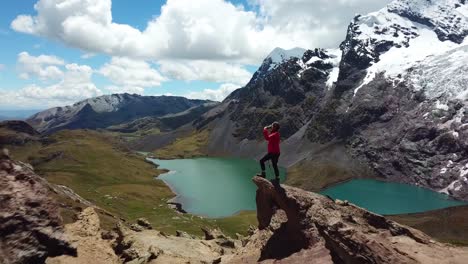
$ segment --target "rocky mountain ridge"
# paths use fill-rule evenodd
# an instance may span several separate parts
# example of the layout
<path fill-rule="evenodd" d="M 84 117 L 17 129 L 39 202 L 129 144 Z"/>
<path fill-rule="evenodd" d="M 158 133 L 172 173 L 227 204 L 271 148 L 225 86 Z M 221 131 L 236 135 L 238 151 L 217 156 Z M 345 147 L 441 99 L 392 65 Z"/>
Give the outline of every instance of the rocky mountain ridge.
<path fill-rule="evenodd" d="M 307 163 L 317 148 L 338 143 L 344 146 L 348 155 L 356 161 L 343 167 L 359 163 L 371 168 L 377 175 L 392 181 L 414 184 L 445 193 L 460 199 L 468 199 L 467 149 L 468 88 L 467 84 L 468 38 L 468 3 L 458 0 L 444 1 L 396 0 L 377 12 L 355 17 L 349 26 L 346 38 L 340 46 L 340 51 L 318 49 L 306 51 L 302 57 L 296 54 L 284 57 L 279 64 L 267 58 L 248 84 L 232 93 L 223 103 L 198 121 L 199 129 L 209 128 L 211 133 L 206 153 L 213 154 L 227 154 L 257 158 L 263 150 L 259 141 L 261 128 L 275 120 L 282 124 L 283 147 L 282 164 L 289 167 L 299 163 Z"/>
<path fill-rule="evenodd" d="M 61 129 L 69 129 L 92 128 L 90 129 L 105 128 L 114 125 L 130 122 L 143 117 L 161 117 L 170 114 L 176 114 L 197 106 L 213 102 L 204 100 L 192 100 L 181 97 L 165 96 L 145 96 L 126 94 L 113 94 L 87 99 L 70 106 L 52 108 L 36 114 L 26 120 L 27 122 L 40 132 L 47 134 L 54 132 Z"/>

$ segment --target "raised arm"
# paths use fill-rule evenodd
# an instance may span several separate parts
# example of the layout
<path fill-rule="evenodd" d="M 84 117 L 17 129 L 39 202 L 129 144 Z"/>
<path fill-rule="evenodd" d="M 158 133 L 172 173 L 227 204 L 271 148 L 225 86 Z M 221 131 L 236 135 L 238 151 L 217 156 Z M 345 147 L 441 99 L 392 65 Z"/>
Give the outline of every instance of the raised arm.
<path fill-rule="evenodd" d="M 265 140 L 267 140 L 268 142 L 269 138 L 269 132 L 267 127 L 264 127 L 263 132 L 263 133 Z"/>

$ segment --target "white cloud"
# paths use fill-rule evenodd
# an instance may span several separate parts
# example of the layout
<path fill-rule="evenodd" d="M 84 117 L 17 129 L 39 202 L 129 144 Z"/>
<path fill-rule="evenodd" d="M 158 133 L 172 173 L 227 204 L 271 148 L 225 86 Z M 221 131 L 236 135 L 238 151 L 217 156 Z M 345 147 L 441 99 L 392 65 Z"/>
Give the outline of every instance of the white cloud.
<path fill-rule="evenodd" d="M 49 107 L 70 104 L 83 99 L 101 95 L 102 93 L 91 81 L 93 70 L 87 65 L 68 64 L 64 66 L 66 70 L 60 82 L 52 85 L 43 87 L 35 84 L 25 87 L 17 91 L 0 92 L 0 105 L 20 107 L 24 105 L 28 107 Z"/>
<path fill-rule="evenodd" d="M 222 101 L 231 93 L 238 88 L 242 86 L 235 84 L 230 83 L 226 83 L 221 85 L 218 89 L 204 89 L 203 91 L 199 92 L 192 92 L 188 93 L 186 97 L 188 98 L 195 99 L 203 99 L 215 101 Z"/>
<path fill-rule="evenodd" d="M 58 79 L 63 77 L 63 72 L 57 67 L 66 64 L 63 60 L 59 58 L 54 56 L 42 55 L 36 57 L 31 55 L 27 52 L 22 52 L 18 54 L 18 67 L 20 78 L 24 79 L 28 79 L 31 77 L 37 77 L 42 80 Z"/>
<path fill-rule="evenodd" d="M 383 8 L 392 0 L 340 0 L 336 1 L 324 0 L 252 0 L 254 4 L 258 6 L 260 15 L 265 21 L 265 26 L 277 34 L 277 38 L 281 39 L 289 37 L 296 40 L 297 46 L 305 48 L 312 48 L 321 47 L 325 48 L 336 47 L 345 39 L 347 27 L 355 14 L 366 14 Z"/>
<path fill-rule="evenodd" d="M 161 72 L 174 79 L 188 81 L 198 80 L 214 82 L 225 82 L 246 84 L 253 75 L 241 65 L 222 62 L 204 61 L 160 61 L 161 68 Z"/>
<path fill-rule="evenodd" d="M 6 66 L 4 64 L 0 64 L 0 71 L 2 71 L 6 69 Z"/>
<path fill-rule="evenodd" d="M 119 57 L 113 57 L 110 62 L 105 64 L 98 72 L 109 79 L 109 80 L 117 86 L 108 87 L 108 90 L 115 92 L 123 91 L 126 92 L 132 91 L 136 93 L 142 93 L 144 88 L 160 86 L 162 82 L 166 80 L 156 69 L 152 68 L 150 64 L 144 61 L 133 60 L 131 59 Z"/>
<path fill-rule="evenodd" d="M 223 60 L 227 61 L 258 64 L 274 47 L 291 48 L 298 46 L 308 48 L 336 46 L 344 39 L 347 25 L 355 13 L 372 11 L 383 7 L 390 0 L 341 0 L 337 1 L 321 0 L 251 0 L 260 12 L 246 11 L 243 6 L 236 6 L 224 0 L 168 0 L 161 10 L 161 14 L 148 22 L 146 29 L 141 31 L 129 25 L 112 22 L 111 0 L 78 1 L 50 0 L 39 0 L 35 6 L 37 16 L 20 15 L 10 25 L 16 31 L 51 38 L 92 53 L 105 53 L 114 56 L 124 56 L 156 60 L 164 59 L 169 60 L 179 59 L 192 60 Z"/>
<path fill-rule="evenodd" d="M 144 88 L 138 87 L 130 87 L 126 86 L 122 87 L 111 85 L 104 88 L 110 93 L 113 94 L 120 93 L 139 94 L 143 94 L 144 90 Z"/>

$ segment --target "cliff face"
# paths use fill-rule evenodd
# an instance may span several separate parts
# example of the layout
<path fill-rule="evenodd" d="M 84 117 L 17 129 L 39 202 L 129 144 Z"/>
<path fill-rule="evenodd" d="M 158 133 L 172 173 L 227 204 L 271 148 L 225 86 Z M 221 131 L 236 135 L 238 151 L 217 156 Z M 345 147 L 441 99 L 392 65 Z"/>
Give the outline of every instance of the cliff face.
<path fill-rule="evenodd" d="M 232 263 L 243 263 L 259 261 L 281 263 L 310 263 L 312 260 L 317 263 L 465 263 L 468 256 L 468 249 L 451 247 L 434 241 L 420 231 L 398 224 L 379 215 L 374 214 L 343 201 L 334 201 L 326 197 L 291 187 L 274 185 L 262 178 L 256 177 L 252 180 L 258 186 L 257 195 L 257 212 L 259 223 L 259 229 L 249 239 L 246 245 L 233 256 L 229 256 L 224 261 Z"/>
<path fill-rule="evenodd" d="M 76 249 L 70 245 L 63 234 L 62 220 L 59 213 L 57 204 L 49 198 L 47 186 L 44 179 L 35 174 L 29 166 L 25 164 L 11 160 L 6 150 L 2 151 L 0 158 L 0 263 L 4 264 L 15 263 L 42 263 L 48 256 L 69 255 L 76 256 Z"/>

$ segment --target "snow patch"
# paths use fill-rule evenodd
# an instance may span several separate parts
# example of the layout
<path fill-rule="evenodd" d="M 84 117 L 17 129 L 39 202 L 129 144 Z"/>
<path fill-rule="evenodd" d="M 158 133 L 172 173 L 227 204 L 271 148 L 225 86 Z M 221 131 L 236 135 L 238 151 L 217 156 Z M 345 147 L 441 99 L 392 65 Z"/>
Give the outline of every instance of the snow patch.
<path fill-rule="evenodd" d="M 449 110 L 449 108 L 447 104 L 442 104 L 438 99 L 436 102 L 435 108 L 438 109 L 444 110 L 447 111 Z"/>
<path fill-rule="evenodd" d="M 271 63 L 269 69 L 269 70 L 273 69 L 280 64 L 291 59 L 292 58 L 302 58 L 302 57 L 306 51 L 305 49 L 301 48 L 295 48 L 288 50 L 287 50 L 277 47 L 269 54 L 265 60 L 266 61 L 271 58 Z"/>
<path fill-rule="evenodd" d="M 428 57 L 419 64 L 409 75 L 408 80 L 412 83 L 416 90 L 423 90 L 426 96 L 431 99 L 443 97 L 448 98 L 453 98 L 463 100 L 468 99 L 468 70 L 468 37 L 463 44 L 451 50 L 445 52 L 441 54 Z"/>
<path fill-rule="evenodd" d="M 464 176 L 468 175 L 468 165 L 467 163 L 464 167 L 460 168 L 460 177 L 464 177 Z"/>
<path fill-rule="evenodd" d="M 339 73 L 339 68 L 342 56 L 342 51 L 339 49 L 329 49 L 331 50 L 327 50 L 330 57 L 331 58 L 326 59 L 324 63 L 329 63 L 333 65 L 333 68 L 329 74 L 328 77 L 326 84 L 326 85 L 329 90 L 338 79 Z"/>
<path fill-rule="evenodd" d="M 460 44 L 450 41 L 441 41 L 433 29 L 425 25 L 418 23 L 399 15 L 399 13 L 413 14 L 417 16 L 429 19 L 435 28 L 439 32 L 463 34 L 462 32 L 468 30 L 468 6 L 456 0 L 401 0 L 390 3 L 387 7 L 359 18 L 356 37 L 367 51 L 367 55 L 375 53 L 374 48 L 379 44 L 390 44 L 394 47 L 379 56 L 378 61 L 374 63 L 367 69 L 367 73 L 363 80 L 354 90 L 355 95 L 361 88 L 369 83 L 380 73 L 384 73 L 385 77 L 397 84 L 402 81 L 408 81 L 414 84 L 417 90 L 423 89 L 428 97 L 434 99 L 442 95 L 460 99 L 468 99 L 468 62 L 468 37 Z"/>

